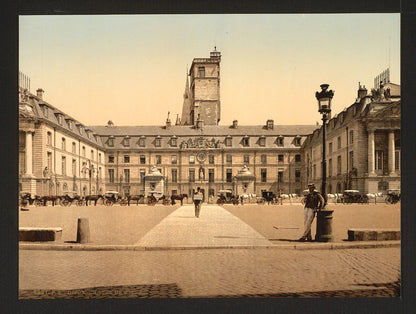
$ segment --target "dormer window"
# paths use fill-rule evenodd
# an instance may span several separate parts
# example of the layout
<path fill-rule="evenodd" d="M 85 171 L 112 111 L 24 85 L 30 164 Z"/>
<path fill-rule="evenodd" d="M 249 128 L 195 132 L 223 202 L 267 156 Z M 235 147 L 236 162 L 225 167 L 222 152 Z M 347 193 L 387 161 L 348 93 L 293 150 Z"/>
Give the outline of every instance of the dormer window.
<path fill-rule="evenodd" d="M 88 138 L 91 139 L 92 137 L 92 133 L 90 132 L 88 132 Z"/>
<path fill-rule="evenodd" d="M 82 136 L 84 132 L 84 129 L 81 125 L 79 128 L 79 131 Z"/>
<path fill-rule="evenodd" d="M 62 125 L 62 115 L 61 114 L 57 114 L 57 120 L 60 125 Z"/>
<path fill-rule="evenodd" d="M 161 137 L 159 136 L 157 136 L 155 140 L 155 147 L 161 147 Z"/>
<path fill-rule="evenodd" d="M 281 147 L 285 146 L 284 145 L 284 138 L 283 136 L 279 136 L 277 139 L 277 145 Z"/>
<path fill-rule="evenodd" d="M 340 124 L 342 124 L 344 121 L 344 114 L 342 114 L 339 116 L 340 120 Z"/>
<path fill-rule="evenodd" d="M 294 145 L 296 146 L 300 146 L 301 144 L 301 137 L 297 136 L 294 138 Z"/>
<path fill-rule="evenodd" d="M 355 116 L 357 112 L 357 108 L 355 105 L 353 108 L 353 116 Z"/>
<path fill-rule="evenodd" d="M 126 136 L 123 141 L 123 144 L 125 147 L 130 146 L 130 137 L 128 136 Z"/>
<path fill-rule="evenodd" d="M 259 140 L 259 145 L 264 147 L 265 146 L 265 142 L 266 140 L 265 136 L 261 136 Z"/>
<path fill-rule="evenodd" d="M 225 140 L 225 146 L 230 147 L 232 146 L 232 138 L 231 136 L 227 136 Z"/>
<path fill-rule="evenodd" d="M 141 147 L 145 147 L 145 137 L 143 136 L 142 135 L 139 139 L 139 146 Z"/>
<path fill-rule="evenodd" d="M 174 135 L 171 139 L 171 145 L 172 147 L 176 147 L 177 145 L 177 137 L 175 136 Z"/>
<path fill-rule="evenodd" d="M 107 143 L 109 145 L 107 146 L 113 147 L 114 145 L 114 136 L 110 136 Z"/>
<path fill-rule="evenodd" d="M 48 117 L 48 108 L 45 104 L 45 106 L 43 106 L 43 113 L 46 118 Z"/>
<path fill-rule="evenodd" d="M 246 136 L 244 136 L 242 140 L 242 144 L 244 147 L 248 147 L 249 145 L 249 138 L 246 134 Z"/>
<path fill-rule="evenodd" d="M 71 120 L 67 120 L 68 127 L 71 131 L 73 127 L 73 122 Z"/>

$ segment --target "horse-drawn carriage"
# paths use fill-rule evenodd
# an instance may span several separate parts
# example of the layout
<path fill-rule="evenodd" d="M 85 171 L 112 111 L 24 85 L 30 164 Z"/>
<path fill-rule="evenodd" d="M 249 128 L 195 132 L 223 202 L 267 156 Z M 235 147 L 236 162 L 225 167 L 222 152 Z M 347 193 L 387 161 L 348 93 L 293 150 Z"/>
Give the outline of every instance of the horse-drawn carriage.
<path fill-rule="evenodd" d="M 237 196 L 233 195 L 232 191 L 230 190 L 219 190 L 217 194 L 218 200 L 217 198 L 217 203 L 218 205 L 229 204 L 237 205 L 239 204 L 239 200 Z"/>
<path fill-rule="evenodd" d="M 119 196 L 119 192 L 115 191 L 106 191 L 103 197 L 104 199 L 104 205 L 109 206 L 111 206 L 117 203 L 121 205 L 121 206 L 125 206 L 128 204 L 128 200 Z"/>
<path fill-rule="evenodd" d="M 80 196 L 78 195 L 76 191 L 64 191 L 64 193 L 61 197 L 60 202 L 61 205 L 66 207 L 68 206 L 72 206 L 70 205 L 75 204 L 78 206 L 82 206 L 85 204 L 85 200 Z"/>
<path fill-rule="evenodd" d="M 358 190 L 344 190 L 342 198 L 342 202 L 345 204 L 359 203 L 362 204 L 368 204 L 369 202 L 368 196 L 359 192 Z"/>
<path fill-rule="evenodd" d="M 385 202 L 388 204 L 395 204 L 400 201 L 401 195 L 401 193 L 399 189 L 389 189 L 386 194 Z"/>
<path fill-rule="evenodd" d="M 170 199 L 165 196 L 162 192 L 154 191 L 156 192 L 150 192 L 150 195 L 147 196 L 147 205 L 152 206 L 156 205 L 157 203 L 161 201 L 163 205 L 170 205 Z"/>
<path fill-rule="evenodd" d="M 267 204 L 279 204 L 278 198 L 277 198 L 276 194 L 271 191 L 262 191 L 262 197 L 257 200 L 257 203 L 260 204 L 265 204 L 267 201 Z"/>

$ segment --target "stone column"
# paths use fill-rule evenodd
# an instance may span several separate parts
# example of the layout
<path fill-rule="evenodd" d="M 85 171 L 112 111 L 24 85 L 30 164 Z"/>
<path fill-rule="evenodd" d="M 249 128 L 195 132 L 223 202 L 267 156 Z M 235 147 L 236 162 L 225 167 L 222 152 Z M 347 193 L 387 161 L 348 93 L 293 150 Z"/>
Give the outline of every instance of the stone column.
<path fill-rule="evenodd" d="M 28 131 L 26 133 L 26 144 L 25 148 L 26 158 L 26 170 L 25 174 L 29 176 L 31 176 L 33 171 L 32 170 L 32 132 Z"/>
<path fill-rule="evenodd" d="M 368 130 L 368 172 L 369 176 L 375 176 L 375 151 L 374 134 L 374 130 Z"/>
<path fill-rule="evenodd" d="M 394 130 L 390 130 L 389 132 L 388 139 L 388 165 L 389 175 L 395 175 L 395 149 L 394 134 Z"/>

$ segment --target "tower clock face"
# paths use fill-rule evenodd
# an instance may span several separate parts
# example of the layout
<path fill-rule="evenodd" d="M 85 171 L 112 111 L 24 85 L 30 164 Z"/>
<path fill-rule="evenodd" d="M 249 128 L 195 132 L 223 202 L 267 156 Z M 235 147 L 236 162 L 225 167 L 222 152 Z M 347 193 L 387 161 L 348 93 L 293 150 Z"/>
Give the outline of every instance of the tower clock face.
<path fill-rule="evenodd" d="M 206 157 L 206 153 L 204 152 L 200 152 L 199 154 L 198 152 L 197 158 L 199 162 L 201 162 L 205 161 Z"/>

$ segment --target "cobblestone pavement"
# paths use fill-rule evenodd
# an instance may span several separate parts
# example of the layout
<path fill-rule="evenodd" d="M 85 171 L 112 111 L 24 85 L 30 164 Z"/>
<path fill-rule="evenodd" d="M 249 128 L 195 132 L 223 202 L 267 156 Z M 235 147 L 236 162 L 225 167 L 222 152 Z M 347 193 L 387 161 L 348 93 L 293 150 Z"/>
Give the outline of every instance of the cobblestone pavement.
<path fill-rule="evenodd" d="M 56 251 L 20 250 L 19 263 L 19 284 L 20 298 L 48 298 L 63 297 L 67 298 L 114 297 L 136 298 L 143 297 L 270 297 L 289 296 L 294 297 L 311 296 L 398 296 L 398 279 L 400 275 L 400 248 L 355 249 L 335 250 L 288 250 L 273 248 L 257 248 L 255 249 L 231 249 L 152 251 Z M 73 290 L 82 289 L 70 292 L 61 290 Z"/>

